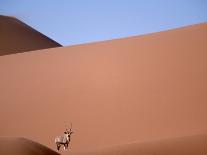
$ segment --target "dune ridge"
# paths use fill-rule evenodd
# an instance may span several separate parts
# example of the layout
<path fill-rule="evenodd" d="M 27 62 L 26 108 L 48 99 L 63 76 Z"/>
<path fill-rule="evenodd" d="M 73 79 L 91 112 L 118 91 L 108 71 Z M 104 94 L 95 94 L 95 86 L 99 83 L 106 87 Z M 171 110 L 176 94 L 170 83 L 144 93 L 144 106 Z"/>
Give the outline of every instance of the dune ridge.
<path fill-rule="evenodd" d="M 80 155 L 130 155 L 180 155 L 206 155 L 207 153 L 207 135 L 192 135 L 194 136 L 189 136 L 173 138 L 158 140 L 160 141 L 155 141 L 140 143 L 141 142 L 136 143 L 132 143 L 123 145 L 112 146 L 83 152 L 79 152 L 65 153 L 63 154 Z"/>
<path fill-rule="evenodd" d="M 14 17 L 0 15 L 0 56 L 5 55 L 18 53 L 36 50 L 51 48 L 56 47 L 60 47 L 62 46 L 58 43 L 39 32 L 34 29 L 21 21 Z"/>
<path fill-rule="evenodd" d="M 50 149 L 49 148 L 38 143 L 24 138 L 14 137 L 0 137 L 0 154 L 3 155 L 58 155 L 60 154 Z"/>

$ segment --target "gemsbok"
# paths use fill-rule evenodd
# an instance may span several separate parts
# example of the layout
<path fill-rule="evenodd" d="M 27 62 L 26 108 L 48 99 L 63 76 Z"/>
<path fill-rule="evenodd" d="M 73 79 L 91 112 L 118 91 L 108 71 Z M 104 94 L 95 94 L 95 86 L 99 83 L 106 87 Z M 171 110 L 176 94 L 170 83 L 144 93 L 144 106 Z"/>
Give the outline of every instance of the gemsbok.
<path fill-rule="evenodd" d="M 55 138 L 55 142 L 57 147 L 58 152 L 60 149 L 61 145 L 64 145 L 64 150 L 67 150 L 68 148 L 69 143 L 71 139 L 71 134 L 73 133 L 72 128 L 72 123 L 71 126 L 69 130 L 68 129 L 66 126 L 66 131 L 65 131 L 63 136 L 58 136 Z"/>

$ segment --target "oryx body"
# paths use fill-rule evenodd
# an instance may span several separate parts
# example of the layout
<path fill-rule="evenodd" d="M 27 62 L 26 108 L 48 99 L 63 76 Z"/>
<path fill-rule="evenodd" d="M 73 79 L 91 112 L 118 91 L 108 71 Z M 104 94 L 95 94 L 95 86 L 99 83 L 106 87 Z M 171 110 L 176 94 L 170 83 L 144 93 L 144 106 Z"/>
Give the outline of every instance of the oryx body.
<path fill-rule="evenodd" d="M 69 131 L 66 127 L 66 133 L 65 131 L 63 136 L 58 136 L 55 138 L 55 142 L 57 146 L 57 150 L 59 151 L 59 150 L 62 144 L 63 146 L 64 144 L 64 149 L 65 151 L 68 147 L 70 140 L 71 134 L 73 133 L 72 128 L 72 124 L 70 129 Z"/>

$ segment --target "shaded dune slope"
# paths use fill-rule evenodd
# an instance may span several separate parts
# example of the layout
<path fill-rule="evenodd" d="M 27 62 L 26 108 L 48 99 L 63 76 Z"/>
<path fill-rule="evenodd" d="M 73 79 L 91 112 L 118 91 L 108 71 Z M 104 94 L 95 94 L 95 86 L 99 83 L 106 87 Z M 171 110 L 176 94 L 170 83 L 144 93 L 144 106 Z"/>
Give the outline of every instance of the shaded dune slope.
<path fill-rule="evenodd" d="M 207 23 L 182 28 L 143 36 L 75 46 L 56 48 L 3 56 L 0 57 L 0 101 L 1 105 L 0 112 L 0 132 L 1 136 L 15 136 L 26 137 L 32 139 L 55 149 L 54 140 L 55 136 L 63 134 L 65 124 L 73 122 L 74 133 L 72 137 L 70 146 L 73 151 L 78 151 L 112 145 L 155 140 L 168 137 L 177 137 L 195 134 L 207 133 L 207 60 L 207 46 L 206 42 L 207 38 Z"/>
<path fill-rule="evenodd" d="M 0 15 L 0 56 L 3 55 L 18 53 L 35 50 L 50 48 L 55 47 L 60 47 L 61 45 L 46 36 L 35 30 L 29 26 L 17 19 L 13 17 L 5 16 Z"/>
<path fill-rule="evenodd" d="M 1 137 L 0 140 L 0 154 L 3 155 L 59 155 L 59 154 L 52 150 L 47 147 L 44 146 L 40 144 L 30 140 L 23 138 L 11 138 Z"/>
<path fill-rule="evenodd" d="M 195 135 L 197 136 L 192 136 L 179 138 L 167 139 L 157 141 L 141 143 L 134 143 L 110 147 L 89 151 L 77 153 L 69 153 L 67 154 L 74 155 L 206 155 L 207 153 L 207 135 Z"/>

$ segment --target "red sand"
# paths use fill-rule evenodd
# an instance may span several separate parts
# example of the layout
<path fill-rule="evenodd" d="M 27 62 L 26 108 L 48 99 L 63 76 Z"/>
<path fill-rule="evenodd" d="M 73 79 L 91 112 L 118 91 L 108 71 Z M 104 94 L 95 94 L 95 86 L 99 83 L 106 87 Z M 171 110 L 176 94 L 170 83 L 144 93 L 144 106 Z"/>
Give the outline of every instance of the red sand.
<path fill-rule="evenodd" d="M 16 138 L 6 137 L 2 138 L 1 136 L 0 141 L 0 154 L 3 155 L 59 155 L 59 154 L 52 150 L 42 145 L 37 143 L 30 140 L 24 139 L 26 138 Z"/>
<path fill-rule="evenodd" d="M 25 53 L 3 56 L 0 57 L 0 101 L 1 105 L 0 112 L 0 136 L 20 136 L 32 139 L 55 149 L 54 140 L 55 136 L 62 134 L 64 130 L 64 125 L 72 121 L 75 133 L 72 137 L 71 151 L 83 151 L 89 149 L 94 149 L 107 146 L 137 142 L 148 141 L 170 137 L 176 137 L 195 134 L 207 133 L 207 60 L 207 46 L 206 42 L 207 38 L 207 23 L 184 28 L 142 36 L 96 43 L 69 47 L 55 48 Z"/>
<path fill-rule="evenodd" d="M 68 152 L 63 154 L 78 155 L 206 155 L 207 153 L 207 136 L 205 135 L 196 135 L 198 136 L 183 137 L 179 138 L 167 139 L 157 141 L 141 143 L 134 143 L 116 146 L 107 147 L 105 148 L 88 151 L 80 153 L 74 153 Z"/>
<path fill-rule="evenodd" d="M 56 47 L 60 47 L 61 45 L 42 34 L 19 20 L 13 17 L 5 16 L 0 15 L 0 56 L 3 55 L 18 53 L 36 50 L 49 48 Z"/>

